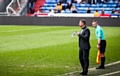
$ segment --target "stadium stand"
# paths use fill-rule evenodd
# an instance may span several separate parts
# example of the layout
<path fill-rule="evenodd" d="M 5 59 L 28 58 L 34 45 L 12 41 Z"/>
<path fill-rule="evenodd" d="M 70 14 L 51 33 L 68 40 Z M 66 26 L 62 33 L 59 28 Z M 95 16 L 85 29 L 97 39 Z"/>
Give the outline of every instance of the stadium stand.
<path fill-rule="evenodd" d="M 90 13 L 94 13 L 96 9 L 97 10 L 98 10 L 100 13 L 102 9 L 104 9 L 106 14 L 111 14 L 112 9 L 114 9 L 118 11 L 120 9 L 118 8 L 115 9 L 115 7 L 118 1 L 117 0 L 113 1 L 111 1 L 113 2 L 109 1 L 105 4 L 79 4 L 73 3 L 77 9 L 77 12 L 83 14 L 84 12 L 85 14 L 89 6 L 92 12 Z M 46 0 L 46 1 L 42 8 L 45 12 L 45 13 L 49 13 L 50 8 L 52 7 L 54 10 L 56 5 L 59 1 L 60 0 Z M 63 13 L 71 13 L 71 12 L 67 10 L 63 10 L 62 14 Z M 63 3 L 63 4 L 65 7 L 67 3 Z M 67 0 L 67 2 L 69 1 L 71 0 Z"/>
<path fill-rule="evenodd" d="M 38 11 L 39 7 L 44 5 L 45 1 L 46 0 L 37 0 L 36 4 L 35 2 L 35 7 L 34 8 L 35 12 Z"/>

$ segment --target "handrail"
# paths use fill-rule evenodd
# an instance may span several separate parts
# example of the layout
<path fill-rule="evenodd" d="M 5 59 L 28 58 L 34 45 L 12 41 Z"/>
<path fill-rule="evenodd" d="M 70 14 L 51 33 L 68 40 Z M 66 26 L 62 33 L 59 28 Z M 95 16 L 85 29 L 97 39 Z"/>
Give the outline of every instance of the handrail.
<path fill-rule="evenodd" d="M 20 0 L 17 0 L 15 1 L 17 1 L 17 4 L 20 9 L 18 10 L 20 11 L 15 11 L 11 6 L 14 2 L 15 0 L 14 0 L 12 0 L 8 5 L 6 8 L 6 11 L 8 16 L 15 15 L 16 16 L 20 16 L 20 12 L 22 9 L 23 8 L 20 3 Z M 9 11 L 9 10 L 13 12 L 12 15 Z M 24 0 L 26 4 L 26 2 L 29 0 Z"/>
<path fill-rule="evenodd" d="M 18 0 L 17 1 L 19 8 L 22 7 L 20 5 L 20 1 Z"/>
<path fill-rule="evenodd" d="M 14 9 L 11 7 L 10 7 L 14 1 L 15 0 L 12 0 L 8 5 L 6 8 L 7 15 L 10 16 L 9 10 L 10 10 L 14 13 L 16 13 Z"/>
<path fill-rule="evenodd" d="M 22 10 L 21 8 L 19 12 L 23 11 Z M 24 1 L 27 2 L 27 0 Z"/>

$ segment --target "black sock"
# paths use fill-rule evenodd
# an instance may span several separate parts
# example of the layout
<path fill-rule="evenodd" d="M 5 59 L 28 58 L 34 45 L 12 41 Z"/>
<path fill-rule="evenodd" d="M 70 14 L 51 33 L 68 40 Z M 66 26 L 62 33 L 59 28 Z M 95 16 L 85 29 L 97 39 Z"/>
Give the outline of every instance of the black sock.
<path fill-rule="evenodd" d="M 101 67 L 104 67 L 105 61 L 105 57 L 101 57 Z"/>

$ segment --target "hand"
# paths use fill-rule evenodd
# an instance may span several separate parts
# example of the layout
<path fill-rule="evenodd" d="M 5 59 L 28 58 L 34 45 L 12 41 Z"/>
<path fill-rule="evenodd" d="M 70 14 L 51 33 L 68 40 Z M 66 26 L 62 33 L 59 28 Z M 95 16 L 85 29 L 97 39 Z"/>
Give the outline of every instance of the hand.
<path fill-rule="evenodd" d="M 97 45 L 97 48 L 100 49 L 100 45 Z"/>
<path fill-rule="evenodd" d="M 81 34 L 79 33 L 81 32 L 76 32 L 77 35 Z"/>

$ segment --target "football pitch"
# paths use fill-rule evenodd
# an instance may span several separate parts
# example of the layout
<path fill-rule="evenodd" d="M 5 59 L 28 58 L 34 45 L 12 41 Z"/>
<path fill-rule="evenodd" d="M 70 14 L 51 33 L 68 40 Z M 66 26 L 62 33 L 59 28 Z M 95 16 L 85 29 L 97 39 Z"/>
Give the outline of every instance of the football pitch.
<path fill-rule="evenodd" d="M 66 73 L 77 71 L 81 71 L 81 68 L 78 57 L 78 49 L 79 51 L 78 44 L 78 38 L 77 36 L 73 37 L 71 37 L 71 34 L 76 31 L 80 31 L 81 30 L 79 26 L 12 26 L 14 25 L 8 26 L 2 26 L 1 24 L 0 29 L 0 76 L 51 76 L 62 75 Z M 106 58 L 106 64 L 114 62 L 120 60 L 120 27 L 102 27 L 105 33 L 106 41 L 107 39 Z M 90 56 L 90 68 L 92 68 L 98 66 L 96 63 L 97 49 L 96 47 L 97 41 L 95 34 L 95 28 L 89 26 L 91 33 L 90 41 L 91 45 Z M 115 67 L 111 69 L 119 69 L 119 67 Z M 91 70 L 90 74 L 92 72 Z"/>

